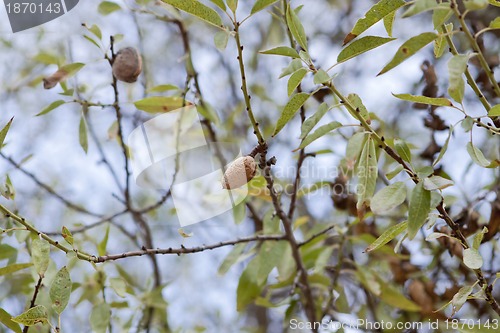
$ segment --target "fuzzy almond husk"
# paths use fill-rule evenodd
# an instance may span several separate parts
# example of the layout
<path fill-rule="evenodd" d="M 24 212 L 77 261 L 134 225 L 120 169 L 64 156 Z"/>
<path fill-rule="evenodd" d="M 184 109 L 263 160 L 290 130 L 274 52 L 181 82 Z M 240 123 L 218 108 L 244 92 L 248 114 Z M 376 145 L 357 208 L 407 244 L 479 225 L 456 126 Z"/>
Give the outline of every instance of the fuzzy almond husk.
<path fill-rule="evenodd" d="M 224 189 L 232 190 L 233 189 L 238 188 L 248 183 L 256 175 L 257 165 L 253 157 L 249 156 L 245 156 L 238 158 L 229 165 L 224 174 L 222 181 L 222 185 Z"/>
<path fill-rule="evenodd" d="M 119 80 L 124 82 L 131 83 L 136 82 L 138 77 L 142 71 L 142 59 L 138 52 L 135 48 L 131 47 L 127 47 L 122 49 L 117 53 L 112 66 L 112 71 L 114 76 Z"/>

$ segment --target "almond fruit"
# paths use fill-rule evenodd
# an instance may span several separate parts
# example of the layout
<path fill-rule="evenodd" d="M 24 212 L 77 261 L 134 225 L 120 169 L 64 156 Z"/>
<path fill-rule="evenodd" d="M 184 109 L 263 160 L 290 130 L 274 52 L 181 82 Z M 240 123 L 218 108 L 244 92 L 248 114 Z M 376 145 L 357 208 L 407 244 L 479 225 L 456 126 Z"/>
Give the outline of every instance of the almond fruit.
<path fill-rule="evenodd" d="M 256 175 L 257 165 L 253 157 L 249 156 L 243 156 L 245 157 L 240 157 L 233 161 L 226 170 L 223 177 L 222 181 L 222 185 L 224 189 L 232 190 L 233 189 L 238 188 L 246 184 Z"/>
<path fill-rule="evenodd" d="M 136 82 L 138 77 L 142 70 L 142 59 L 138 52 L 135 48 L 131 47 L 127 47 L 122 49 L 117 53 L 112 66 L 112 70 L 114 77 L 119 80 L 124 82 L 131 83 Z"/>

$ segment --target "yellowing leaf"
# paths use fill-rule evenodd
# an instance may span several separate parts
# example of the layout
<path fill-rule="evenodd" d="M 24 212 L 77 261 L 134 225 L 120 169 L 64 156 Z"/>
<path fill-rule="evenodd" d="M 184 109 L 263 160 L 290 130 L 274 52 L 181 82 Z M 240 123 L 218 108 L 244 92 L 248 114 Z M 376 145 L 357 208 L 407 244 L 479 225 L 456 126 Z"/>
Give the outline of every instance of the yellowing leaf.
<path fill-rule="evenodd" d="M 50 244 L 45 240 L 39 238 L 35 238 L 32 243 L 32 253 L 31 253 L 34 266 L 39 276 L 43 277 L 48 267 L 50 259 Z"/>
<path fill-rule="evenodd" d="M 176 96 L 165 97 L 163 96 L 154 96 L 152 97 L 148 97 L 138 101 L 134 102 L 134 105 L 140 110 L 150 113 L 154 113 L 167 112 L 183 107 L 183 104 L 192 105 L 192 103 L 183 100 L 183 98 Z"/>
<path fill-rule="evenodd" d="M 394 94 L 392 95 L 396 97 L 403 100 L 412 102 L 432 105 L 439 106 L 453 106 L 452 102 L 449 100 L 445 98 L 434 98 L 423 96 L 417 96 L 409 94 Z"/>
<path fill-rule="evenodd" d="M 497 104 L 490 109 L 488 113 L 488 116 L 492 117 L 495 116 L 500 116 L 500 104 Z M 0 146 L 1 144 L 1 137 L 0 139 Z"/>
<path fill-rule="evenodd" d="M 50 297 L 52 302 L 52 306 L 56 313 L 61 314 L 64 310 L 69 302 L 70 296 L 72 289 L 72 284 L 69 273 L 66 267 L 64 266 L 58 272 L 55 277 L 50 289 Z"/>
<path fill-rule="evenodd" d="M 12 322 L 13 321 L 26 326 L 32 326 L 38 323 L 43 323 L 47 322 L 48 318 L 47 310 L 43 305 L 38 305 L 28 310 L 22 314 L 16 317 L 12 318 Z"/>

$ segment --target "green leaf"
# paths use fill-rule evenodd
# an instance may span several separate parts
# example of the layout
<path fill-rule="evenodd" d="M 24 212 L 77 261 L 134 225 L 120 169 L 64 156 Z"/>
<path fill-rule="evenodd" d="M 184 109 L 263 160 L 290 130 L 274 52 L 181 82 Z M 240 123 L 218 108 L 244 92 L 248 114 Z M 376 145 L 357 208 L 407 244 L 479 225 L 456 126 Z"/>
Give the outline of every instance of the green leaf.
<path fill-rule="evenodd" d="M 408 17 L 439 7 L 439 4 L 434 0 L 416 0 L 408 9 L 408 10 L 404 12 L 402 16 L 403 18 Z"/>
<path fill-rule="evenodd" d="M 286 19 L 289 29 L 292 34 L 294 38 L 303 49 L 308 51 L 306 34 L 301 22 L 296 13 L 290 6 L 288 6 L 286 15 Z"/>
<path fill-rule="evenodd" d="M 226 49 L 229 38 L 229 34 L 228 31 L 224 30 L 223 31 L 219 31 L 215 34 L 214 39 L 214 43 L 217 49 L 221 50 L 219 51 L 223 51 Z"/>
<path fill-rule="evenodd" d="M 262 10 L 268 6 L 278 1 L 279 0 L 256 0 L 251 10 L 251 15 L 252 15 Z"/>
<path fill-rule="evenodd" d="M 404 168 L 403 166 L 398 164 L 395 168 L 387 173 L 386 174 L 387 179 L 390 180 L 391 180 L 396 176 L 402 171 L 404 170 Z"/>
<path fill-rule="evenodd" d="M 238 4 L 238 0 L 226 0 L 227 5 L 230 10 L 234 13 L 236 12 Z"/>
<path fill-rule="evenodd" d="M 400 7 L 405 5 L 405 0 L 381 0 L 374 5 L 366 12 L 364 17 L 358 20 L 355 25 L 351 32 L 346 36 L 343 43 L 344 45 L 348 43 L 355 38 L 386 16 L 396 11 Z"/>
<path fill-rule="evenodd" d="M 0 132 L 0 151 L 2 147 L 7 134 L 9 130 L 11 125 L 14 118 L 13 116 L 9 121 L 3 128 Z"/>
<path fill-rule="evenodd" d="M 301 59 L 293 59 L 287 67 L 283 69 L 279 77 L 279 79 L 280 79 L 289 75 L 293 73 L 302 67 L 302 63 Z"/>
<path fill-rule="evenodd" d="M 164 85 L 159 85 L 147 90 L 148 93 L 159 93 L 172 90 L 179 90 L 179 87 L 175 86 L 177 85 L 169 84 L 162 84 Z"/>
<path fill-rule="evenodd" d="M 311 95 L 307 93 L 299 93 L 294 95 L 293 95 L 285 107 L 280 117 L 277 122 L 277 124 L 272 136 L 276 136 L 291 119 L 307 100 Z"/>
<path fill-rule="evenodd" d="M 415 187 L 412 192 L 409 204 L 408 221 L 408 236 L 411 241 L 416 235 L 418 231 L 424 224 L 429 214 L 431 197 L 430 192 L 423 187 L 423 183 L 419 182 Z"/>
<path fill-rule="evenodd" d="M 463 251 L 463 260 L 465 265 L 471 269 L 480 269 L 483 265 L 483 259 L 481 255 L 477 249 L 472 248 L 468 248 Z"/>
<path fill-rule="evenodd" d="M 393 58 L 377 75 L 381 75 L 385 73 L 394 68 L 412 56 L 428 44 L 433 41 L 437 38 L 436 34 L 431 32 L 427 32 L 411 38 L 401 45 L 401 46 L 396 53 Z"/>
<path fill-rule="evenodd" d="M 474 162 L 482 167 L 486 168 L 487 167 L 492 163 L 486 159 L 483 154 L 481 150 L 480 150 L 471 143 L 473 142 L 468 142 L 467 145 L 467 151 Z"/>
<path fill-rule="evenodd" d="M 390 305 L 400 309 L 412 312 L 419 312 L 421 309 L 421 307 L 412 301 L 407 298 L 397 289 L 391 285 L 385 282 L 380 281 L 381 291 L 380 299 L 384 302 Z"/>
<path fill-rule="evenodd" d="M 370 50 L 374 49 L 391 41 L 395 40 L 395 38 L 388 38 L 373 36 L 366 36 L 355 41 L 350 44 L 343 49 L 338 56 L 337 61 L 339 63 L 346 61 L 366 52 Z"/>
<path fill-rule="evenodd" d="M 496 17 L 493 21 L 490 22 L 489 27 L 489 28 L 494 29 L 500 29 L 500 17 Z"/>
<path fill-rule="evenodd" d="M 58 272 L 55 277 L 50 289 L 50 296 L 52 303 L 52 307 L 59 315 L 63 312 L 67 305 L 69 301 L 72 288 L 72 284 L 71 280 L 70 275 L 66 267 L 64 265 Z"/>
<path fill-rule="evenodd" d="M 88 30 L 94 34 L 97 37 L 101 40 L 102 38 L 102 33 L 100 28 L 95 24 L 94 24 L 90 27 L 88 27 Z"/>
<path fill-rule="evenodd" d="M 250 304 L 260 295 L 262 287 L 258 282 L 257 274 L 259 270 L 260 262 L 259 256 L 255 256 L 249 263 L 245 269 L 242 273 L 239 280 L 237 290 L 237 311 L 242 311 Z"/>
<path fill-rule="evenodd" d="M 500 1 L 498 0 L 488 0 L 489 3 L 494 6 L 500 7 Z"/>
<path fill-rule="evenodd" d="M 432 176 L 424 179 L 423 184 L 425 189 L 430 191 L 435 190 L 441 190 L 443 189 L 454 185 L 454 181 L 438 176 L 434 175 Z"/>
<path fill-rule="evenodd" d="M 349 139 L 346 148 L 346 159 L 348 163 L 354 165 L 354 162 L 358 160 L 364 145 L 366 141 L 366 134 L 363 132 L 359 132 L 355 134 L 350 138 Z"/>
<path fill-rule="evenodd" d="M 408 94 L 393 94 L 395 97 L 403 100 L 412 102 L 432 105 L 439 106 L 453 106 L 452 102 L 449 100 L 445 98 L 434 98 L 423 96 L 419 96 Z"/>
<path fill-rule="evenodd" d="M 463 75 L 467 67 L 467 63 L 469 59 L 469 55 L 455 55 L 448 61 L 449 79 L 449 85 L 448 92 L 451 97 L 456 101 L 460 103 L 462 102 L 464 95 L 464 90 L 465 84 L 463 79 Z"/>
<path fill-rule="evenodd" d="M 392 240 L 408 228 L 407 227 L 408 222 L 404 221 L 393 226 L 388 229 L 381 235 L 371 244 L 366 248 L 364 252 L 370 252 L 376 250 L 390 242 Z"/>
<path fill-rule="evenodd" d="M 116 11 L 121 10 L 121 6 L 114 2 L 108 1 L 104 1 L 100 3 L 98 7 L 98 12 L 102 15 L 108 15 Z"/>
<path fill-rule="evenodd" d="M 299 149 L 303 149 L 314 141 L 325 135 L 330 132 L 343 126 L 342 125 L 339 121 L 334 121 L 330 123 L 319 127 L 316 131 L 309 135 L 304 139 L 300 145 Z"/>
<path fill-rule="evenodd" d="M 48 106 L 43 109 L 40 113 L 36 114 L 36 116 L 40 116 L 48 113 L 62 105 L 66 103 L 64 100 L 59 100 L 52 103 Z"/>
<path fill-rule="evenodd" d="M 453 312 L 455 313 L 459 311 L 465 303 L 467 301 L 468 297 L 471 293 L 473 291 L 474 285 L 469 285 L 471 286 L 465 286 L 460 289 L 453 297 L 451 302 L 453 307 Z"/>
<path fill-rule="evenodd" d="M 74 240 L 72 234 L 68 228 L 64 226 L 62 228 L 62 236 L 68 244 L 73 245 Z"/>
<path fill-rule="evenodd" d="M 50 244 L 45 240 L 39 238 L 35 238 L 32 242 L 32 252 L 31 254 L 34 266 L 36 271 L 39 276 L 43 277 L 48 267 L 50 259 Z"/>
<path fill-rule="evenodd" d="M 180 10 L 184 11 L 201 19 L 215 26 L 220 28 L 223 24 L 221 18 L 217 12 L 211 8 L 195 0 L 161 0 L 164 2 Z"/>
<path fill-rule="evenodd" d="M 406 199 L 407 191 L 406 185 L 402 182 L 396 182 L 384 188 L 376 193 L 372 199 L 370 205 L 371 210 L 375 214 L 381 214 L 391 210 L 397 207 L 403 203 Z"/>
<path fill-rule="evenodd" d="M 500 104 L 498 104 L 494 106 L 488 111 L 488 116 L 492 117 L 495 116 L 500 116 Z M 2 142 L 1 138 L 1 134 L 0 137 L 0 147 Z"/>
<path fill-rule="evenodd" d="M 478 250 L 483 240 L 485 234 L 488 233 L 488 229 L 487 227 L 483 227 L 483 229 L 475 235 L 472 248 Z"/>
<path fill-rule="evenodd" d="M 297 51 L 294 49 L 290 47 L 284 46 L 280 46 L 267 50 L 258 52 L 262 54 L 275 55 L 285 56 L 293 58 L 299 59 L 300 57 Z"/>
<path fill-rule="evenodd" d="M 301 127 L 301 132 L 300 139 L 304 139 L 307 135 L 316 125 L 326 113 L 330 109 L 326 103 L 322 103 L 318 108 L 318 110 L 311 116 L 305 120 Z"/>
<path fill-rule="evenodd" d="M 99 256 L 102 256 L 106 254 L 107 243 L 109 238 L 109 232 L 110 228 L 108 224 L 108 226 L 106 230 L 106 232 L 103 239 L 98 245 L 97 247 Z"/>
<path fill-rule="evenodd" d="M 63 66 L 59 68 L 59 71 L 61 71 L 65 73 L 66 74 L 65 79 L 66 79 L 74 75 L 80 71 L 85 65 L 84 63 L 72 63 Z"/>
<path fill-rule="evenodd" d="M 209 0 L 217 6 L 223 11 L 225 12 L 226 10 L 226 6 L 223 0 Z"/>
<path fill-rule="evenodd" d="M 238 243 L 240 244 L 236 244 L 226 257 L 221 264 L 218 269 L 218 274 L 222 275 L 226 274 L 229 269 L 235 264 L 243 253 L 246 247 L 246 243 Z"/>
<path fill-rule="evenodd" d="M 400 139 L 394 139 L 394 145 L 397 152 L 403 160 L 409 163 L 411 163 L 411 158 L 412 158 L 410 149 L 404 140 Z"/>
<path fill-rule="evenodd" d="M 110 317 L 111 313 L 110 306 L 105 303 L 101 303 L 93 308 L 90 317 L 90 321 L 91 327 L 94 333 L 106 333 L 110 322 Z"/>
<path fill-rule="evenodd" d="M 356 109 L 356 112 L 358 112 L 360 116 L 364 119 L 369 123 L 370 123 L 370 116 L 368 111 L 361 99 L 357 94 L 352 93 L 347 96 L 347 98 L 350 102 Z M 358 119 L 357 115 L 348 108 L 347 109 L 352 116 L 356 119 Z"/>
<path fill-rule="evenodd" d="M 301 83 L 308 71 L 306 68 L 301 68 L 291 75 L 288 81 L 287 88 L 288 96 L 290 96 L 294 93 L 296 89 Z"/>
<path fill-rule="evenodd" d="M 391 37 L 392 37 L 393 25 L 396 15 L 396 11 L 392 11 L 394 12 L 390 13 L 383 18 L 384 27 L 385 27 L 387 34 Z"/>
<path fill-rule="evenodd" d="M 86 154 L 88 151 L 88 144 L 87 127 L 85 118 L 82 114 L 79 125 L 79 141 L 80 145 Z"/>
<path fill-rule="evenodd" d="M 12 321 L 27 326 L 32 326 L 38 323 L 47 323 L 48 319 L 47 309 L 42 305 L 38 305 L 28 310 L 20 315 L 16 317 L 12 318 Z"/>
<path fill-rule="evenodd" d="M 151 97 L 148 97 L 138 101 L 134 102 L 134 104 L 138 109 L 149 113 L 153 113 L 168 112 L 183 107 L 183 104 L 189 105 L 190 103 L 183 100 L 183 98 L 176 96 L 164 97 L 166 96 L 155 96 Z"/>
<path fill-rule="evenodd" d="M 0 322 L 15 333 L 22 333 L 22 331 L 18 323 L 12 321 L 12 316 L 7 312 L 4 309 L 0 308 Z"/>
<path fill-rule="evenodd" d="M 464 4 L 466 9 L 469 10 L 476 10 L 483 9 L 488 6 L 488 0 L 464 0 Z"/>
<path fill-rule="evenodd" d="M 434 161 L 432 165 L 433 167 L 438 164 L 438 163 L 442 158 L 446 152 L 448 148 L 449 142 L 452 135 L 454 129 L 453 126 L 450 125 L 449 133 L 447 138 L 441 149 L 439 154 L 435 161 Z"/>
<path fill-rule="evenodd" d="M 448 20 L 453 14 L 453 10 L 447 6 L 446 7 L 438 8 L 434 9 L 432 18 L 433 20 L 434 29 L 439 30 L 439 32 L 443 32 L 439 29 L 444 23 L 445 24 Z"/>
<path fill-rule="evenodd" d="M 109 280 L 111 288 L 113 289 L 118 296 L 123 298 L 126 297 L 126 293 L 127 285 L 125 280 L 121 278 L 112 278 Z"/>
<path fill-rule="evenodd" d="M 366 142 L 361 153 L 357 170 L 358 182 L 358 195 L 357 208 L 360 209 L 365 204 L 369 205 L 370 201 L 375 191 L 378 174 L 378 166 L 374 140 L 370 136 Z"/>
<path fill-rule="evenodd" d="M 331 80 L 331 78 L 325 70 L 321 69 L 319 69 L 314 76 L 313 83 L 316 84 L 322 84 L 327 82 Z"/>

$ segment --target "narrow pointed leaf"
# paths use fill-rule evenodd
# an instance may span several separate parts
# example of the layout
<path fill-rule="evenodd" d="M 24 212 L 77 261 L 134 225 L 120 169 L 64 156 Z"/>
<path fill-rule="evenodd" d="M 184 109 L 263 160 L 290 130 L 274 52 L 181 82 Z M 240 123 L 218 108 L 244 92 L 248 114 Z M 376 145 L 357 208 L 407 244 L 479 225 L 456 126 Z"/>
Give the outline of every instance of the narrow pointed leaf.
<path fill-rule="evenodd" d="M 258 53 L 272 55 L 276 55 L 287 56 L 293 58 L 300 58 L 298 52 L 294 49 L 290 47 L 284 46 L 280 46 L 278 47 L 263 51 L 261 51 Z"/>
<path fill-rule="evenodd" d="M 253 6 L 251 10 L 251 13 L 252 15 L 260 11 L 274 3 L 278 1 L 279 0 L 257 0 Z"/>
<path fill-rule="evenodd" d="M 374 49 L 391 41 L 395 40 L 395 38 L 387 38 L 375 36 L 366 36 L 355 41 L 350 44 L 343 49 L 338 56 L 337 61 L 340 63 L 346 61 L 366 52 L 370 50 Z"/>
<path fill-rule="evenodd" d="M 409 204 L 408 221 L 408 236 L 411 241 L 416 235 L 418 231 L 424 224 L 428 216 L 430 208 L 430 204 L 431 196 L 429 191 L 424 188 L 422 182 L 416 185 L 412 192 Z"/>
<path fill-rule="evenodd" d="M 79 129 L 79 141 L 80 145 L 86 154 L 88 151 L 88 144 L 87 127 L 86 122 L 84 116 L 82 116 L 80 120 Z"/>
<path fill-rule="evenodd" d="M 351 32 L 345 37 L 344 41 L 344 45 L 352 40 L 389 14 L 395 11 L 399 8 L 406 4 L 404 0 L 381 0 L 374 5 L 366 12 L 364 17 L 358 20 L 355 25 Z"/>
<path fill-rule="evenodd" d="M 329 109 L 328 104 L 324 103 L 322 103 L 318 108 L 318 109 L 313 115 L 306 119 L 302 125 L 300 139 L 304 139 L 307 135 L 316 125 L 326 113 Z"/>
<path fill-rule="evenodd" d="M 15 263 L 17 264 L 12 264 L 5 267 L 1 267 L 0 270 L 0 276 L 7 275 L 32 266 L 34 264 L 30 263 Z"/>
<path fill-rule="evenodd" d="M 453 106 L 452 102 L 448 99 L 444 98 L 434 98 L 423 96 L 419 96 L 408 94 L 393 94 L 395 97 L 403 100 L 412 102 L 438 106 Z"/>
<path fill-rule="evenodd" d="M 295 91 L 296 89 L 301 83 L 308 71 L 306 68 L 301 68 L 291 75 L 288 81 L 287 88 L 288 96 L 292 95 Z"/>
<path fill-rule="evenodd" d="M 8 131 L 9 131 L 11 125 L 14 118 L 11 118 L 9 121 L 3 128 L 0 132 L 0 151 L 2 147 Z"/>
<path fill-rule="evenodd" d="M 404 231 L 407 229 L 407 221 L 404 221 L 393 226 L 388 229 L 371 244 L 366 248 L 364 252 L 370 252 L 378 249 L 385 245 L 391 241 Z"/>
<path fill-rule="evenodd" d="M 298 93 L 293 96 L 289 101 L 285 107 L 277 123 L 276 127 L 272 136 L 276 136 L 283 128 L 293 117 L 300 108 L 306 102 L 310 95 L 306 93 Z"/>
<path fill-rule="evenodd" d="M 374 140 L 370 136 L 364 146 L 359 159 L 357 176 L 358 174 L 358 195 L 357 208 L 360 209 L 365 204 L 369 205 L 371 199 L 375 191 L 378 174 L 378 166 Z"/>
<path fill-rule="evenodd" d="M 40 113 L 36 114 L 36 116 L 40 116 L 48 113 L 62 105 L 66 103 L 64 100 L 59 100 L 52 103 L 43 109 Z"/>
<path fill-rule="evenodd" d="M 300 20 L 294 10 L 290 7 L 288 7 L 286 15 L 286 18 L 289 29 L 295 39 L 302 48 L 307 51 L 308 47 L 307 46 L 307 40 L 306 36 L 305 31 Z"/>
<path fill-rule="evenodd" d="M 135 102 L 134 104 L 138 109 L 149 113 L 153 113 L 168 112 L 183 107 L 183 104 L 190 105 L 191 103 L 184 101 L 183 98 L 176 96 L 165 97 L 163 96 L 154 96 L 152 97 L 148 97 L 141 100 Z"/>
<path fill-rule="evenodd" d="M 7 312 L 4 309 L 0 308 L 0 322 L 15 333 L 22 333 L 22 331 L 18 323 L 12 321 L 12 316 Z"/>
<path fill-rule="evenodd" d="M 164 2 L 180 10 L 184 11 L 201 19 L 217 27 L 222 27 L 222 20 L 218 13 L 214 10 L 198 1 L 194 0 L 161 0 Z"/>
<path fill-rule="evenodd" d="M 463 75 L 467 67 L 467 64 L 469 57 L 468 55 L 455 55 L 450 59 L 448 63 L 449 77 L 449 85 L 448 92 L 451 97 L 456 101 L 460 103 L 463 101 L 465 85 Z"/>
<path fill-rule="evenodd" d="M 339 128 L 343 126 L 342 125 L 339 121 L 334 121 L 330 123 L 320 127 L 314 132 L 306 137 L 301 144 L 299 148 L 299 149 L 303 149 L 314 141 L 334 130 Z"/>
<path fill-rule="evenodd" d="M 436 34 L 431 32 L 427 32 L 411 38 L 402 45 L 398 50 L 391 61 L 382 69 L 378 75 L 381 75 L 385 73 L 394 68 L 418 52 L 421 49 L 433 41 L 437 38 Z"/>
<path fill-rule="evenodd" d="M 470 142 L 468 142 L 467 145 L 467 151 L 474 162 L 482 167 L 488 167 L 491 163 L 484 156 L 481 150 L 480 150 L 476 147 Z"/>

